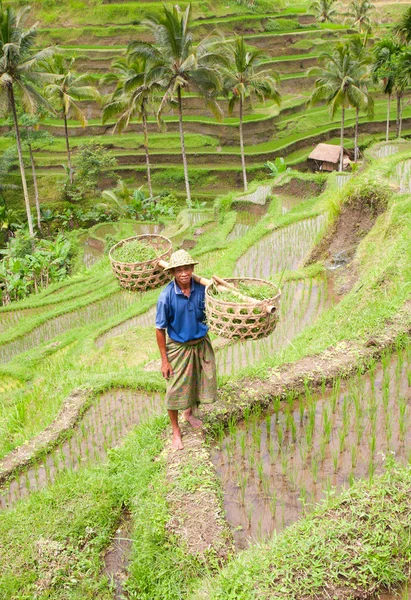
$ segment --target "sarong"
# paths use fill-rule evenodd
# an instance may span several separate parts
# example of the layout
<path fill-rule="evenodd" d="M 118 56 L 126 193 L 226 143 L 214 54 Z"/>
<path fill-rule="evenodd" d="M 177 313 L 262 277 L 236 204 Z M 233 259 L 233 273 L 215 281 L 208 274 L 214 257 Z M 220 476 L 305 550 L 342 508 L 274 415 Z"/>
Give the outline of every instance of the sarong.
<path fill-rule="evenodd" d="M 216 401 L 217 391 L 217 386 L 215 360 L 214 352 L 208 335 L 197 342 L 179 343 L 168 338 L 166 347 L 167 357 L 173 369 L 173 375 L 167 382 L 166 402 L 168 410 L 184 410 L 190 407 L 194 408 L 201 403 L 210 403 Z"/>

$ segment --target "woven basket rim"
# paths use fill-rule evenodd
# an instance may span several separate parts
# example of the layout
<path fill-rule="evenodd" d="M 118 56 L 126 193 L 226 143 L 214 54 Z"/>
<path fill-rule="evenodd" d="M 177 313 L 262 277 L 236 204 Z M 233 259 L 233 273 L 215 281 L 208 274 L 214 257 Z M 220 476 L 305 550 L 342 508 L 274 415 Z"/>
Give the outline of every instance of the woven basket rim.
<path fill-rule="evenodd" d="M 258 278 L 244 277 L 225 277 L 225 281 L 229 282 L 240 281 L 258 281 L 273 286 L 277 290 L 277 294 L 275 296 L 261 300 L 256 299 L 256 302 L 246 302 L 239 298 L 239 302 L 234 302 L 222 300 L 219 299 L 215 296 L 210 293 L 210 288 L 218 284 L 214 281 L 206 287 L 206 293 L 209 298 L 214 302 L 227 306 L 237 306 L 235 307 L 243 306 L 253 308 L 263 306 L 268 303 L 277 302 L 281 295 L 281 289 L 275 284 L 267 280 Z"/>
<path fill-rule="evenodd" d="M 157 262 L 163 258 L 172 248 L 172 243 L 170 239 L 166 237 L 159 234 L 143 234 L 136 236 L 132 236 L 119 241 L 109 250 L 109 258 L 111 262 L 120 265 L 130 266 L 152 264 Z M 169 247 L 160 255 L 151 260 L 140 262 L 124 262 L 117 260 L 112 257 L 112 253 L 116 248 L 125 244 L 133 240 L 142 239 L 147 239 L 160 238 L 168 243 Z"/>

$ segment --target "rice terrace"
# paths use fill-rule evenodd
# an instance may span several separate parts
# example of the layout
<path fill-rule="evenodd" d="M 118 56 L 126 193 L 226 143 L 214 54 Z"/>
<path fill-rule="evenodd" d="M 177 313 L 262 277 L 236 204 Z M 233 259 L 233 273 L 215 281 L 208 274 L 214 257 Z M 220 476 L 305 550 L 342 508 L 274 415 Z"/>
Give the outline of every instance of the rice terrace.
<path fill-rule="evenodd" d="M 135 600 L 388 600 L 411 598 L 411 93 L 411 5 L 401 0 L 196 0 L 177 2 L 149 0 L 2 0 L 0 10 L 0 599 Z M 170 306 L 182 303 L 201 334 L 175 339 Z M 183 372 L 180 405 L 170 402 L 180 367 L 170 356 L 175 351 L 195 362 Z M 186 386 L 198 396 L 184 405 Z M 177 333 L 189 331 L 186 320 Z"/>

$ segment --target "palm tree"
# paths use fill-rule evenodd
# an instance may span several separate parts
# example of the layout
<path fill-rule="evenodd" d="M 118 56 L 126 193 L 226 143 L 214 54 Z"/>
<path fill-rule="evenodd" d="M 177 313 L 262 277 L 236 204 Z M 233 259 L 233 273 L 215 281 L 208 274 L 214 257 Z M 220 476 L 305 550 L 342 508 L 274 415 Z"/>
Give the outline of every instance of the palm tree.
<path fill-rule="evenodd" d="M 356 113 L 354 145 L 354 162 L 357 162 L 359 154 L 358 140 L 359 120 L 360 109 L 367 113 L 368 117 L 372 117 L 374 112 L 374 102 L 369 89 L 369 85 L 371 81 L 370 67 L 371 61 L 371 55 L 367 50 L 365 42 L 362 41 L 359 35 L 352 37 L 349 43 L 349 50 L 351 55 L 357 62 L 357 86 L 363 95 L 358 97 L 358 101 L 354 106 Z"/>
<path fill-rule="evenodd" d="M 87 120 L 85 114 L 77 103 L 85 100 L 100 100 L 100 94 L 96 88 L 88 84 L 89 80 L 89 74 L 78 74 L 74 71 L 75 59 L 74 57 L 68 60 L 62 55 L 58 54 L 51 60 L 45 62 L 44 67 L 47 72 L 55 76 L 54 81 L 45 87 L 45 93 L 51 102 L 55 103 L 63 118 L 65 134 L 68 163 L 69 181 L 73 185 L 73 171 L 71 163 L 71 158 L 67 120 L 72 115 L 75 119 L 79 121 L 82 127 L 87 126 Z"/>
<path fill-rule="evenodd" d="M 10 7 L 2 9 L 0 3 L 0 94 L 5 94 L 8 106 L 12 114 L 15 131 L 24 198 L 30 236 L 34 238 L 34 231 L 27 186 L 20 134 L 16 108 L 16 94 L 27 112 L 33 113 L 39 104 L 46 104 L 44 99 L 36 88 L 43 80 L 44 73 L 40 72 L 41 63 L 53 54 L 56 49 L 48 48 L 38 51 L 34 50 L 36 34 L 36 24 L 24 30 L 24 23 L 28 12 L 27 7 L 16 12 Z"/>
<path fill-rule="evenodd" d="M 403 91 L 401 101 L 401 107 L 399 120 L 398 127 L 398 133 L 397 137 L 401 137 L 402 125 L 403 98 L 405 90 L 411 88 L 411 49 L 406 48 L 398 55 L 397 80 L 397 87 Z"/>
<path fill-rule="evenodd" d="M 321 23 L 326 22 L 335 22 L 338 12 L 338 7 L 337 0 L 315 0 L 311 3 L 310 8 L 314 12 L 316 20 Z"/>
<path fill-rule="evenodd" d="M 375 44 L 373 51 L 372 78 L 375 83 L 379 83 L 384 93 L 388 96 L 386 134 L 386 142 L 389 138 L 390 108 L 391 96 L 396 89 L 397 71 L 397 57 L 401 50 L 401 46 L 390 38 L 384 38 Z M 398 110 L 397 112 L 397 124 L 398 122 Z M 398 132 L 398 124 L 397 126 L 397 134 Z"/>
<path fill-rule="evenodd" d="M 152 99 L 153 91 L 161 88 L 160 82 L 153 80 L 149 84 L 146 80 L 145 75 L 147 68 L 146 59 L 133 59 L 128 56 L 114 61 L 111 66 L 111 72 L 102 78 L 102 83 L 110 83 L 114 82 L 117 84 L 109 102 L 104 106 L 102 118 L 104 123 L 114 116 L 118 117 L 112 133 L 124 131 L 129 125 L 131 118 L 136 117 L 142 120 L 147 170 L 147 179 L 150 197 L 153 198 L 153 193 L 151 179 L 150 162 L 148 146 L 147 109 Z"/>
<path fill-rule="evenodd" d="M 240 146 L 244 187 L 244 191 L 248 190 L 244 150 L 243 123 L 243 111 L 245 98 L 255 95 L 262 100 L 271 99 L 279 105 L 281 100 L 280 94 L 277 88 L 278 76 L 276 73 L 268 69 L 257 71 L 257 67 L 261 65 L 263 56 L 260 50 L 251 50 L 246 47 L 243 37 L 236 37 L 234 43 L 227 47 L 229 55 L 229 66 L 223 70 L 224 86 L 225 92 L 230 95 L 229 106 L 229 113 L 232 114 L 235 103 L 239 101 L 239 120 Z"/>
<path fill-rule="evenodd" d="M 318 77 L 315 83 L 315 88 L 310 97 L 309 103 L 314 104 L 321 101 L 327 101 L 332 119 L 335 115 L 337 110 L 341 108 L 341 118 L 340 141 L 341 150 L 340 155 L 340 171 L 343 171 L 343 147 L 345 115 L 345 110 L 350 107 L 362 106 L 364 95 L 358 83 L 359 73 L 358 62 L 351 56 L 349 46 L 347 45 L 339 45 L 331 55 L 327 54 L 323 55 L 324 66 L 314 68 L 309 71 L 309 75 Z"/>
<path fill-rule="evenodd" d="M 163 4 L 163 12 L 159 18 L 153 16 L 142 22 L 151 30 L 156 44 L 137 41 L 129 43 L 129 51 L 131 59 L 146 59 L 146 85 L 150 86 L 155 82 L 161 82 L 163 93 L 157 114 L 159 124 L 165 107 L 177 97 L 179 118 L 179 128 L 187 201 L 191 203 L 191 196 L 184 137 L 182 101 L 182 90 L 192 89 L 205 97 L 207 106 L 212 110 L 217 118 L 222 118 L 221 111 L 213 96 L 221 89 L 221 84 L 219 74 L 216 68 L 224 62 L 224 58 L 218 51 L 214 40 L 207 38 L 194 47 L 192 31 L 190 27 L 191 13 L 190 3 L 183 13 L 178 5 L 169 9 Z"/>
<path fill-rule="evenodd" d="M 35 164 L 34 160 L 33 147 L 40 148 L 44 145 L 52 143 L 53 137 L 46 131 L 39 130 L 40 117 L 39 113 L 33 114 L 24 113 L 18 117 L 19 121 L 20 138 L 28 152 L 31 167 L 33 183 L 35 204 L 37 216 L 37 226 L 39 231 L 41 232 L 41 217 L 39 191 Z M 5 135 L 5 137 L 9 136 L 15 138 L 15 132 L 11 131 Z"/>
<path fill-rule="evenodd" d="M 371 13 L 375 10 L 375 6 L 368 0 L 352 0 L 348 7 L 347 13 L 347 17 L 352 21 L 353 27 L 357 28 L 359 33 L 370 33 L 372 28 Z"/>
<path fill-rule="evenodd" d="M 401 20 L 399 25 L 394 28 L 394 32 L 398 37 L 401 43 L 405 44 L 409 44 L 411 41 L 411 6 L 409 6 L 402 15 Z"/>

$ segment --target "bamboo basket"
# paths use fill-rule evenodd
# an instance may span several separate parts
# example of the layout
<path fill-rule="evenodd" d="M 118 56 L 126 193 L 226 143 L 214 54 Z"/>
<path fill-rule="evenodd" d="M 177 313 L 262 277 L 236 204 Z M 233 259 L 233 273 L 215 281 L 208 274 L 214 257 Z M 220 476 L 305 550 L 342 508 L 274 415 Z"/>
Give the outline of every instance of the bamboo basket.
<path fill-rule="evenodd" d="M 240 282 L 255 285 L 272 286 L 273 296 L 263 300 L 247 301 L 240 299 L 238 303 L 220 300 L 213 292 L 217 284 L 213 281 L 206 289 L 206 307 L 207 323 L 211 331 L 221 337 L 238 340 L 257 339 L 270 335 L 277 325 L 281 292 L 275 285 L 268 281 L 260 279 L 242 277 L 240 278 L 226 278 L 225 281 L 235 286 Z"/>
<path fill-rule="evenodd" d="M 172 244 L 170 240 L 164 236 L 151 234 L 144 234 L 146 235 L 133 236 L 120 241 L 110 249 L 109 256 L 113 272 L 120 282 L 121 287 L 134 291 L 143 291 L 163 285 L 169 282 L 172 276 L 158 264 L 159 260 L 168 260 L 172 252 Z M 134 263 L 128 263 L 116 261 L 113 257 L 113 251 L 117 248 L 127 243 L 136 240 L 141 240 L 151 245 L 156 252 L 157 256 L 149 261 Z"/>

